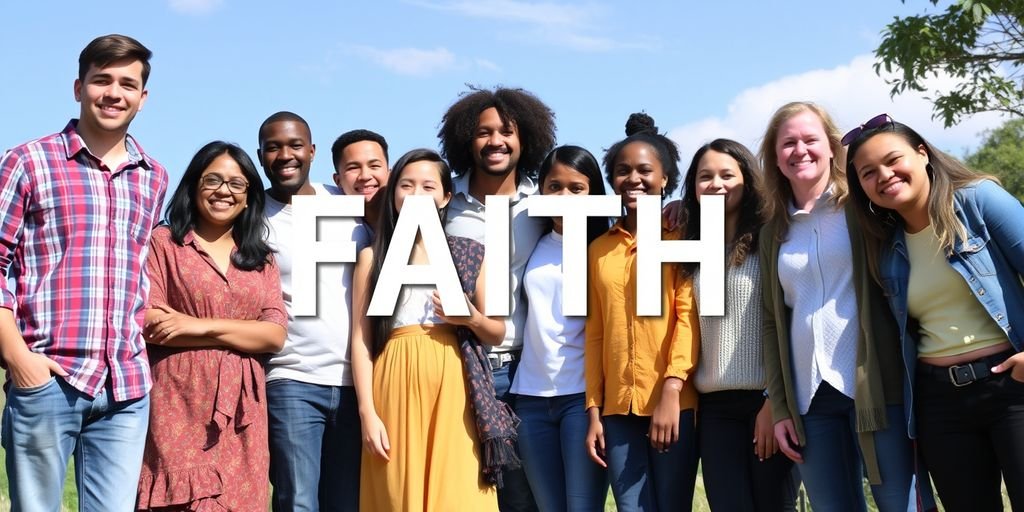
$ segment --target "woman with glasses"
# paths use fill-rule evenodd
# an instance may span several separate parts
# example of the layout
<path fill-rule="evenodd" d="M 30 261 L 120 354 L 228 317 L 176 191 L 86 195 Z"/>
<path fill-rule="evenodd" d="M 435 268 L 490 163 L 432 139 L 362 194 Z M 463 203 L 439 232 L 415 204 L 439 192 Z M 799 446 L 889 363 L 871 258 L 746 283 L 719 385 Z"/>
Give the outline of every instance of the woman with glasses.
<path fill-rule="evenodd" d="M 883 286 L 899 325 L 905 377 L 913 406 L 911 428 L 946 511 L 990 511 L 1003 509 L 1000 481 L 1005 482 L 1013 510 L 1024 510 L 1024 353 L 1024 223 L 1024 207 L 990 176 L 977 174 L 924 140 L 916 131 L 882 113 L 852 131 L 843 140 L 849 144 L 847 166 L 851 199 L 863 224 L 871 271 Z"/>
<path fill-rule="evenodd" d="M 139 484 L 137 508 L 143 510 L 267 510 L 269 461 L 264 373 L 260 355 L 278 351 L 284 343 L 287 319 L 282 299 L 279 274 L 265 240 L 264 195 L 259 175 L 249 157 L 237 145 L 216 141 L 205 145 L 193 158 L 171 200 L 164 225 L 154 229 L 147 261 L 150 289 L 144 327 L 153 375 L 150 421 Z"/>
<path fill-rule="evenodd" d="M 765 316 L 763 329 L 765 376 L 775 424 L 773 429 L 781 452 L 797 463 L 814 510 L 864 512 L 867 508 L 861 476 L 866 473 L 879 511 L 917 510 L 913 448 L 907 433 L 903 405 L 903 382 L 895 322 L 880 289 L 868 273 L 860 227 L 848 206 L 844 154 L 837 127 L 823 108 L 810 102 L 795 102 L 783 106 L 772 116 L 761 146 L 766 224 L 759 239 Z"/>

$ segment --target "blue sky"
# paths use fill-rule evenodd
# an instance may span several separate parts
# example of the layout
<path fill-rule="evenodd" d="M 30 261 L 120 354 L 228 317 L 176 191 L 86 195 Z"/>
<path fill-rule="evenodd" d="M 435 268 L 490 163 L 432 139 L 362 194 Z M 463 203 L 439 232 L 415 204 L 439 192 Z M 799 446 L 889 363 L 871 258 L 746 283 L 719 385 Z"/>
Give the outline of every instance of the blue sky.
<path fill-rule="evenodd" d="M 314 180 L 330 182 L 330 145 L 339 134 L 353 128 L 371 128 L 389 138 L 392 160 L 414 146 L 436 148 L 438 121 L 466 84 L 517 86 L 533 91 L 557 113 L 559 143 L 582 144 L 597 155 L 621 137 L 628 113 L 645 109 L 680 144 L 685 166 L 697 146 L 720 135 L 737 139 L 755 149 L 770 113 L 788 100 L 811 99 L 826 106 L 845 130 L 882 111 L 915 127 L 942 148 L 958 156 L 978 144 L 978 133 L 1001 122 L 994 115 L 979 115 L 948 131 L 931 118 L 930 104 L 919 96 L 890 100 L 886 84 L 872 71 L 873 53 L 885 24 L 895 16 L 938 9 L 925 0 L 792 1 L 644 2 L 541 2 L 513 0 L 423 0 L 360 2 L 198 0 L 102 1 L 98 2 L 12 2 L 5 5 L 0 55 L 6 70 L 0 84 L 0 150 L 57 131 L 80 110 L 72 95 L 79 51 L 94 37 L 114 31 L 134 36 L 154 51 L 147 103 L 130 130 L 150 153 L 168 167 L 174 186 L 195 150 L 213 138 L 237 142 L 255 157 L 257 127 L 267 115 L 279 110 L 292 110 L 308 119 L 319 151 L 312 170 Z M 938 76 L 937 86 L 950 83 Z"/>

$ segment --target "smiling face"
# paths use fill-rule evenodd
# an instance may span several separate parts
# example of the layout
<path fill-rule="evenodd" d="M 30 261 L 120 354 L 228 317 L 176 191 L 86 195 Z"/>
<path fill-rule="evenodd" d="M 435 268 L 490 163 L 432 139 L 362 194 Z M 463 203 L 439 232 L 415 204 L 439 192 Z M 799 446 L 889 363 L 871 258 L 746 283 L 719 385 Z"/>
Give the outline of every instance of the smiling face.
<path fill-rule="evenodd" d="M 261 144 L 258 155 L 266 175 L 271 183 L 271 187 L 285 196 L 295 195 L 302 188 L 308 185 L 308 177 L 315 151 L 308 128 L 302 123 L 290 119 L 267 124 L 261 133 Z"/>
<path fill-rule="evenodd" d="M 492 175 L 503 176 L 515 171 L 521 152 L 521 146 L 517 128 L 514 123 L 504 124 L 496 108 L 492 107 L 484 110 L 479 116 L 477 129 L 472 145 L 474 164 L 476 170 Z"/>
<path fill-rule="evenodd" d="M 830 178 L 830 161 L 833 155 L 822 120 L 813 112 L 804 110 L 785 121 L 779 127 L 775 142 L 778 169 L 790 182 L 794 189 L 803 189 L 815 191 L 819 194 L 826 189 Z"/>
<path fill-rule="evenodd" d="M 661 195 L 668 182 L 656 150 L 650 145 L 644 142 L 631 142 L 622 148 L 616 158 L 613 168 L 612 188 L 621 196 L 623 206 L 627 209 L 627 215 L 636 213 L 637 203 L 636 198 L 642 195 Z"/>
<path fill-rule="evenodd" d="M 248 182 L 240 166 L 229 154 L 225 153 L 215 158 L 202 173 L 197 184 L 195 201 L 199 216 L 199 223 L 211 226 L 230 226 L 246 207 L 247 199 L 247 191 L 233 191 L 232 188 L 240 189 L 243 185 L 248 188 Z M 217 187 L 213 186 L 213 182 L 217 182 Z"/>
<path fill-rule="evenodd" d="M 412 195 L 428 195 L 433 197 L 436 207 L 439 209 L 447 205 L 451 197 L 451 193 L 445 193 L 440 174 L 440 167 L 437 163 L 429 161 L 418 161 L 407 164 L 403 169 L 395 185 L 396 189 L 394 192 L 395 210 L 400 212 L 406 197 Z"/>
<path fill-rule="evenodd" d="M 927 211 L 930 182 L 927 171 L 928 155 L 924 146 L 912 147 L 904 137 L 894 133 L 878 133 L 862 143 L 857 150 L 852 159 L 858 179 L 868 198 L 879 206 L 897 211 L 903 217 Z"/>
<path fill-rule="evenodd" d="M 352 143 L 344 147 L 339 158 L 334 176 L 335 184 L 347 195 L 362 195 L 368 203 L 386 185 L 389 175 L 387 159 L 383 149 L 377 142 L 365 140 Z"/>
<path fill-rule="evenodd" d="M 143 63 L 138 60 L 125 60 L 115 62 L 100 69 L 92 64 L 83 79 L 74 81 L 74 97 L 81 105 L 79 125 L 82 130 L 91 133 L 111 133 L 122 136 L 127 132 L 129 125 L 144 104 L 148 94 L 144 87 L 143 78 Z"/>
<path fill-rule="evenodd" d="M 556 161 L 546 175 L 541 186 L 541 194 L 546 195 L 590 195 L 590 181 L 587 176 L 572 167 Z M 562 217 L 552 217 L 553 230 L 558 233 L 562 233 Z"/>
<path fill-rule="evenodd" d="M 745 187 L 744 178 L 738 162 L 730 155 L 710 149 L 704 153 L 698 164 L 695 182 L 695 191 L 699 203 L 702 195 L 725 195 L 725 212 L 727 216 L 736 214 L 742 201 Z"/>

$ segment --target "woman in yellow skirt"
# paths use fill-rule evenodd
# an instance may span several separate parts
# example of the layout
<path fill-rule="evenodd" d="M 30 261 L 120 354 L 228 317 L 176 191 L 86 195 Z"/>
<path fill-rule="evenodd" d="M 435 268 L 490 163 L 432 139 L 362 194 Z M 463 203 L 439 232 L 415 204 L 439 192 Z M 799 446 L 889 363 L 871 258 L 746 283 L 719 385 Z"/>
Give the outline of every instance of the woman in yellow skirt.
<path fill-rule="evenodd" d="M 498 510 L 495 488 L 483 477 L 481 449 L 456 329 L 466 327 L 483 343 L 498 344 L 504 336 L 504 322 L 481 314 L 484 279 L 464 261 L 482 261 L 483 245 L 464 238 L 448 237 L 448 242 L 463 284 L 477 299 L 467 302 L 470 317 L 446 317 L 434 288 L 427 285 L 404 286 L 392 317 L 374 317 L 366 315 L 405 197 L 412 195 L 433 195 L 441 226 L 452 191 L 450 172 L 440 156 L 430 150 L 413 150 L 398 160 L 389 179 L 374 246 L 361 250 L 356 267 L 353 310 L 356 316 L 353 329 L 352 360 L 366 455 L 362 458 L 360 504 L 361 511 L 409 511 Z M 408 263 L 429 264 L 425 244 L 418 234 Z"/>

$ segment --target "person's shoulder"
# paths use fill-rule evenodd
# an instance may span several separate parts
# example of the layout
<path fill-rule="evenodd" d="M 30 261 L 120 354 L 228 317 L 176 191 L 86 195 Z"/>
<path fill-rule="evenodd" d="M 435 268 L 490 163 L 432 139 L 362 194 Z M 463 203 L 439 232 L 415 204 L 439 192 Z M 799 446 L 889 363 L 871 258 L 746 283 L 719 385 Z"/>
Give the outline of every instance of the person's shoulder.
<path fill-rule="evenodd" d="M 159 250 L 159 249 L 171 247 L 177 245 L 174 241 L 170 226 L 162 224 L 153 229 L 150 238 L 150 246 Z"/>
<path fill-rule="evenodd" d="M 334 185 L 324 183 L 312 182 L 311 181 L 311 185 L 320 192 L 323 192 L 329 195 L 344 195 L 343 191 Z"/>

